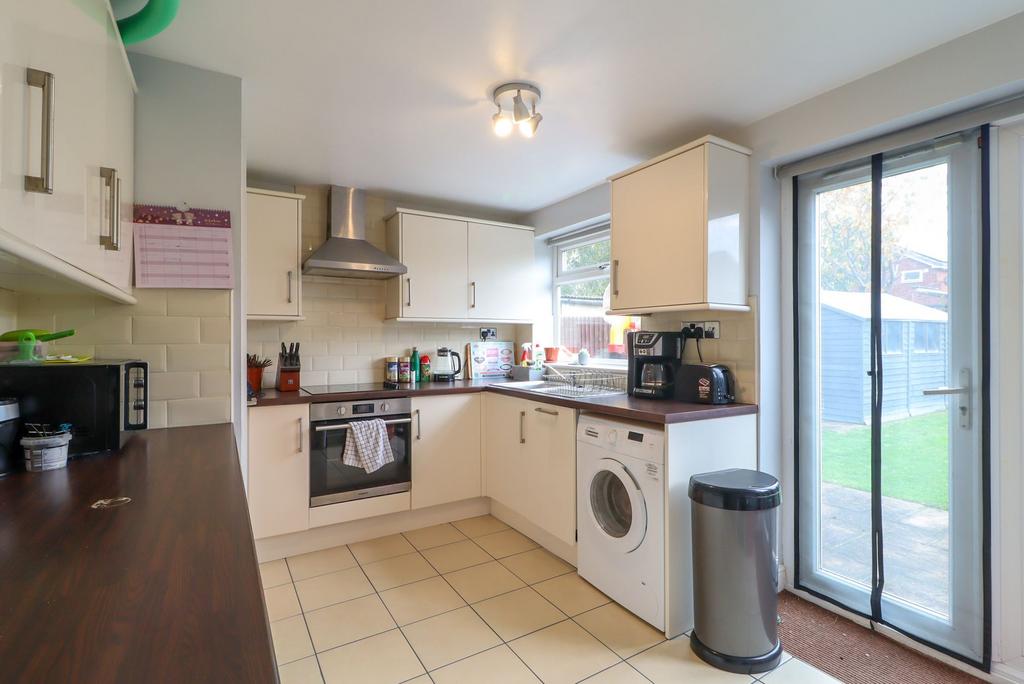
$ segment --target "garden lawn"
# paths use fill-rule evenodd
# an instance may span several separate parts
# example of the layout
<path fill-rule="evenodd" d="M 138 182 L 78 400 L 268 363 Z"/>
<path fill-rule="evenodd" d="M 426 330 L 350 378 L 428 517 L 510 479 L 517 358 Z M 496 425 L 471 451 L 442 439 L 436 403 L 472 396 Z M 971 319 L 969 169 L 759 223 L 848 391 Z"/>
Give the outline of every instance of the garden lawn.
<path fill-rule="evenodd" d="M 944 510 L 948 509 L 948 445 L 947 412 L 941 411 L 924 415 L 882 423 L 882 495 L 923 504 Z M 870 477 L 871 431 L 868 426 L 842 427 L 827 424 L 822 427 L 822 477 L 824 481 L 864 491 L 870 491 Z"/>

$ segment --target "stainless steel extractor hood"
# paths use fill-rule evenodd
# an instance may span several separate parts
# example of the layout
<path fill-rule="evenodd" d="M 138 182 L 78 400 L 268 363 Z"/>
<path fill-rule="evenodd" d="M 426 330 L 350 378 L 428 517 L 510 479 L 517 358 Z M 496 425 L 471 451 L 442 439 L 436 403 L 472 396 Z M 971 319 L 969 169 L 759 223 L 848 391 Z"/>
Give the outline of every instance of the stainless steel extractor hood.
<path fill-rule="evenodd" d="M 329 204 L 330 223 L 327 240 L 306 259 L 303 265 L 303 274 L 355 278 L 387 279 L 406 273 L 408 268 L 397 260 L 366 241 L 365 208 L 364 191 L 349 187 L 331 186 Z"/>

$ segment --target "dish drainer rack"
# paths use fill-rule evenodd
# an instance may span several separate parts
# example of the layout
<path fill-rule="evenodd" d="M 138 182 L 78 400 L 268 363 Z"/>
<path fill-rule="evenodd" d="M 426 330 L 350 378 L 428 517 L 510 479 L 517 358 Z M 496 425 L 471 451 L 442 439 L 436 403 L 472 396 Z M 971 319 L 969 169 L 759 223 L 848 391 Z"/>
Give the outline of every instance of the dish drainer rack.
<path fill-rule="evenodd" d="M 578 397 L 588 397 L 612 394 L 620 394 L 626 392 L 626 374 L 621 372 L 591 369 L 578 369 L 556 370 L 549 368 L 543 377 L 544 382 L 558 386 L 557 393 L 563 396 Z"/>

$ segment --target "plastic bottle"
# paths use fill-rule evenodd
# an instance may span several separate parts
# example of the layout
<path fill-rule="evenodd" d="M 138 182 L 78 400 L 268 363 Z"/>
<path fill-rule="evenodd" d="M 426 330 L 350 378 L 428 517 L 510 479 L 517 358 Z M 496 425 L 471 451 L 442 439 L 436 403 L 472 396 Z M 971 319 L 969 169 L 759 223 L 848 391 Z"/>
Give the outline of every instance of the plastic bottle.
<path fill-rule="evenodd" d="M 413 346 L 410 357 L 410 367 L 411 383 L 417 383 L 420 381 L 419 368 L 419 358 L 417 348 Z"/>
<path fill-rule="evenodd" d="M 428 355 L 424 355 L 420 357 L 419 371 L 420 369 L 421 382 L 429 382 L 431 378 L 431 362 Z"/>

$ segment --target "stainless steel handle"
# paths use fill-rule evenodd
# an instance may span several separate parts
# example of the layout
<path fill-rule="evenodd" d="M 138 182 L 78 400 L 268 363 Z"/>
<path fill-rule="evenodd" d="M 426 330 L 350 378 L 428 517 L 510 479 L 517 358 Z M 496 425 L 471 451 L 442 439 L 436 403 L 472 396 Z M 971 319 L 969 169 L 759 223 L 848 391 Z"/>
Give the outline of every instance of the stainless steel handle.
<path fill-rule="evenodd" d="M 406 306 L 411 306 L 411 278 L 406 278 L 407 293 L 407 297 Z"/>
<path fill-rule="evenodd" d="M 344 430 L 349 429 L 350 424 L 339 424 L 341 425 L 319 426 L 315 426 L 315 432 L 322 432 Z M 408 418 L 404 419 L 386 420 L 383 422 L 387 425 L 400 424 L 408 424 L 412 422 L 412 418 Z"/>
<path fill-rule="evenodd" d="M 541 413 L 547 415 L 556 416 L 560 415 L 559 411 L 555 410 L 538 407 L 535 407 L 535 412 Z"/>
<path fill-rule="evenodd" d="M 288 293 L 287 298 L 287 303 L 293 303 L 293 298 L 292 290 L 293 286 L 292 284 L 293 278 L 293 271 L 289 270 L 287 273 L 287 289 Z"/>
<path fill-rule="evenodd" d="M 107 235 L 100 235 L 99 243 L 106 249 L 115 251 L 119 249 L 120 217 L 120 181 L 116 169 L 108 167 L 100 167 L 100 174 L 108 188 L 109 210 L 107 214 Z"/>
<path fill-rule="evenodd" d="M 955 395 L 959 397 L 958 404 L 958 415 L 960 427 L 966 429 L 971 428 L 971 393 L 972 389 L 971 372 L 969 368 L 962 368 L 959 373 L 960 387 L 951 387 L 945 386 L 921 390 L 924 396 L 940 396 Z"/>
<path fill-rule="evenodd" d="M 520 415 L 519 423 L 520 439 L 520 444 L 526 444 L 525 431 L 525 422 L 526 412 L 521 410 Z"/>
<path fill-rule="evenodd" d="M 612 263 L 611 285 L 612 295 L 617 296 L 619 295 L 618 283 L 619 279 L 618 275 L 619 273 L 619 260 L 615 259 Z"/>
<path fill-rule="evenodd" d="M 24 191 L 48 194 L 53 194 L 54 110 L 54 77 L 52 73 L 28 67 L 26 71 L 26 82 L 29 87 L 38 87 L 42 90 L 40 175 L 34 176 L 26 175 L 24 181 Z"/>
<path fill-rule="evenodd" d="M 303 436 L 304 420 L 301 416 L 298 420 L 298 439 L 296 453 L 302 453 L 304 441 Z"/>
<path fill-rule="evenodd" d="M 415 440 L 421 440 L 421 413 L 419 409 L 414 411 L 416 418 L 417 428 Z"/>
<path fill-rule="evenodd" d="M 471 308 L 475 308 L 477 305 L 477 285 L 475 281 L 471 282 L 472 295 L 472 299 Z"/>

